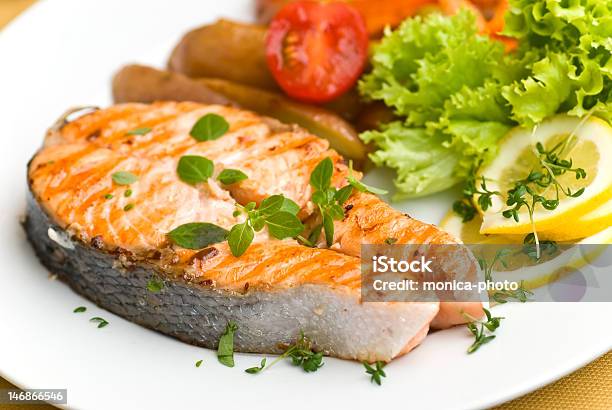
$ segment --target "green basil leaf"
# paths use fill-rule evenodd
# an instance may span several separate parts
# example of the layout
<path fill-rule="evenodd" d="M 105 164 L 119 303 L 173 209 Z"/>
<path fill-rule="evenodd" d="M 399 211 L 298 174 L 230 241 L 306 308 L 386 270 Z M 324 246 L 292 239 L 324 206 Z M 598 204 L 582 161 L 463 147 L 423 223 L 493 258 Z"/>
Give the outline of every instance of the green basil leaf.
<path fill-rule="evenodd" d="M 250 218 L 253 229 L 257 232 L 261 231 L 265 225 L 265 218 L 260 216 L 252 218 Z"/>
<path fill-rule="evenodd" d="M 259 373 L 265 368 L 266 362 L 266 358 L 263 358 L 260 363 L 260 366 L 257 366 L 246 369 L 245 372 L 251 374 L 255 374 Z"/>
<path fill-rule="evenodd" d="M 312 199 L 313 203 L 320 205 L 326 205 L 327 203 L 327 194 L 323 191 L 315 191 L 312 196 Z"/>
<path fill-rule="evenodd" d="M 262 201 L 260 206 L 258 210 L 262 216 L 268 216 L 280 211 L 283 205 L 285 199 L 283 195 L 272 195 Z"/>
<path fill-rule="evenodd" d="M 216 114 L 211 113 L 203 116 L 196 122 L 190 132 L 190 135 L 197 140 L 200 141 L 216 140 L 225 134 L 229 129 L 229 124 L 223 117 Z"/>
<path fill-rule="evenodd" d="M 228 234 L 227 230 L 210 223 L 187 223 L 176 228 L 167 234 L 170 240 L 177 245 L 187 249 L 198 250 L 206 247 L 212 244 L 225 241 Z"/>
<path fill-rule="evenodd" d="M 343 205 L 348 199 L 351 195 L 353 191 L 353 187 L 351 185 L 347 185 L 339 190 L 335 193 L 334 198 L 338 203 L 338 204 Z"/>
<path fill-rule="evenodd" d="M 366 185 L 362 182 L 357 180 L 353 175 L 353 166 L 352 159 L 349 163 L 349 175 L 347 178 L 347 180 L 351 186 L 352 186 L 356 189 L 361 192 L 367 192 L 378 195 L 384 195 L 388 193 L 388 191 L 378 188 Z"/>
<path fill-rule="evenodd" d="M 283 203 L 280 209 L 280 211 L 288 212 L 294 215 L 297 215 L 301 209 L 299 205 L 290 199 L 284 197 L 283 199 Z"/>
<path fill-rule="evenodd" d="M 123 171 L 119 171 L 112 174 L 112 180 L 118 185 L 129 185 L 137 181 L 138 177 L 132 173 L 131 172 Z"/>
<path fill-rule="evenodd" d="M 304 226 L 296 216 L 288 212 L 282 211 L 274 214 L 267 218 L 266 223 L 270 234 L 277 239 L 283 239 L 297 236 L 303 232 Z"/>
<path fill-rule="evenodd" d="M 151 132 L 152 129 L 148 127 L 141 127 L 143 128 L 138 128 L 131 130 L 126 133 L 128 135 L 144 135 L 150 132 Z"/>
<path fill-rule="evenodd" d="M 83 306 L 80 306 L 76 308 L 73 311 L 73 313 L 81 313 L 86 311 L 87 309 L 87 308 Z"/>
<path fill-rule="evenodd" d="M 234 367 L 234 333 L 237 331 L 238 327 L 236 323 L 232 321 L 229 321 L 224 332 L 219 341 L 217 356 L 220 363 L 228 367 Z"/>
<path fill-rule="evenodd" d="M 334 225 L 333 220 L 329 214 L 325 213 L 324 212 L 322 216 L 323 218 L 323 222 L 322 220 L 326 241 L 326 243 L 328 247 L 332 246 L 334 238 Z"/>
<path fill-rule="evenodd" d="M 330 187 L 332 174 L 333 174 L 333 164 L 332 160 L 328 156 L 318 164 L 312 172 L 310 178 L 310 183 L 316 190 L 321 191 L 325 191 Z"/>
<path fill-rule="evenodd" d="M 362 182 L 357 180 L 354 177 L 350 176 L 346 178 L 348 179 L 347 180 L 351 186 L 352 186 L 356 189 L 361 192 L 367 192 L 378 195 L 384 195 L 388 193 L 386 190 L 374 187 L 367 185 Z"/>
<path fill-rule="evenodd" d="M 329 214 L 332 219 L 335 220 L 340 220 L 344 219 L 344 211 L 343 209 L 340 205 L 336 204 L 332 204 L 328 209 Z"/>
<path fill-rule="evenodd" d="M 239 257 L 244 254 L 252 242 L 254 238 L 254 231 L 252 227 L 246 222 L 235 225 L 230 231 L 228 237 L 228 243 L 230 247 L 231 252 L 235 257 Z"/>
<path fill-rule="evenodd" d="M 227 185 L 231 185 L 247 179 L 249 178 L 245 173 L 239 170 L 233 169 L 223 169 L 217 178 L 222 184 Z"/>
<path fill-rule="evenodd" d="M 212 161 L 204 157 L 198 156 L 184 156 L 178 161 L 177 172 L 181 180 L 190 184 L 195 184 L 201 182 L 206 182 L 212 175 L 214 171 L 214 165 Z"/>

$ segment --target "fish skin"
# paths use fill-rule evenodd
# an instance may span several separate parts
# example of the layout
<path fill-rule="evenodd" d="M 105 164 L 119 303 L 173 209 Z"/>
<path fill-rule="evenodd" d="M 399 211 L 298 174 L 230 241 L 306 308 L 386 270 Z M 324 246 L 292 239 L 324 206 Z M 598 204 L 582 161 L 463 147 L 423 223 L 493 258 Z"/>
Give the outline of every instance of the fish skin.
<path fill-rule="evenodd" d="M 90 113 L 48 133 L 44 145 L 29 164 L 30 197 L 25 225 L 26 232 L 42 263 L 79 293 L 112 312 L 140 324 L 197 345 L 214 348 L 229 319 L 238 323 L 236 351 L 278 353 L 278 343 L 291 344 L 303 330 L 325 354 L 349 359 L 387 361 L 414 348 L 423 340 L 440 305 L 436 302 L 412 303 L 361 303 L 359 298 L 360 278 L 359 259 L 333 250 L 305 248 L 292 240 L 279 241 L 268 237 L 265 231 L 258 233 L 254 243 L 239 260 L 231 255 L 226 243 L 215 245 L 215 256 L 176 247 L 167 242 L 166 232 L 185 222 L 207 221 L 228 229 L 240 220 L 233 216 L 233 196 L 246 201 L 282 192 L 300 204 L 302 218 L 312 214 L 308 176 L 322 157 L 333 156 L 336 163 L 335 185 L 342 181 L 345 168 L 336 152 L 330 151 L 326 142 L 302 131 L 234 108 L 187 103 L 158 103 L 150 105 L 126 104 Z M 194 188 L 177 179 L 176 164 L 181 155 L 203 155 L 213 160 L 219 168 L 241 168 L 253 178 L 231 187 L 222 187 L 213 179 Z M 218 140 L 199 143 L 188 134 L 198 117 L 213 112 L 224 116 L 231 125 L 228 133 Z M 129 199 L 123 195 L 127 188 L 114 185 L 110 176 L 118 170 L 134 172 L 140 179 L 129 186 L 133 193 Z M 293 184 L 284 183 L 282 176 L 265 185 L 262 170 L 288 166 Z M 153 277 L 159 277 L 167 284 L 158 295 L 147 291 L 146 283 Z M 70 237 L 74 249 L 67 249 L 49 236 L 49 226 L 57 235 Z M 130 130 L 147 127 L 152 130 L 144 135 L 129 135 Z M 135 204 L 131 211 L 124 210 L 125 204 Z M 113 193 L 113 199 L 103 198 L 106 193 Z"/>

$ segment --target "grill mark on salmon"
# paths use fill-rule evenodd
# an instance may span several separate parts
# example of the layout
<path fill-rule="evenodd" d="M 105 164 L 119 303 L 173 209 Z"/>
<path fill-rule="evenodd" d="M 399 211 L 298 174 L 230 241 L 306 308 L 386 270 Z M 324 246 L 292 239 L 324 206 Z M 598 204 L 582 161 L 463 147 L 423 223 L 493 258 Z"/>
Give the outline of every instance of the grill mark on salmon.
<path fill-rule="evenodd" d="M 372 196 L 355 194 L 347 218 L 337 224 L 337 243 L 332 250 L 306 248 L 291 240 L 280 241 L 269 238 L 264 230 L 256 235 L 255 243 L 239 259 L 232 256 L 226 243 L 217 244 L 204 258 L 199 252 L 175 247 L 166 241 L 166 232 L 187 222 L 210 222 L 228 229 L 241 220 L 233 215 L 235 200 L 243 205 L 280 192 L 300 204 L 302 220 L 314 214 L 308 177 L 320 160 L 331 156 L 335 169 L 333 185 L 345 185 L 346 168 L 340 156 L 328 148 L 328 143 L 301 130 L 233 108 L 189 103 L 156 103 L 151 105 L 125 104 L 87 114 L 46 135 L 45 144 L 29 165 L 30 199 L 25 229 L 42 262 L 79 292 L 108 309 L 128 319 L 198 345 L 213 347 L 229 318 L 239 323 L 236 351 L 278 352 L 277 344 L 291 342 L 303 329 L 328 355 L 361 360 L 390 360 L 420 344 L 439 308 L 439 303 L 360 303 L 359 247 L 363 240 L 380 240 L 392 227 L 407 240 L 418 238 L 424 242 L 453 240 L 440 231 L 416 221 L 396 223 L 390 207 Z M 226 168 L 242 169 L 250 178 L 228 187 L 221 187 L 214 178 L 196 187 L 181 182 L 175 172 L 178 159 L 185 154 L 205 156 L 215 162 L 215 174 Z M 188 134 L 196 120 L 208 112 L 222 115 L 230 125 L 229 132 L 215 141 L 198 142 Z M 127 199 L 123 194 L 126 188 L 113 185 L 111 175 L 118 170 L 134 172 L 140 179 L 129 186 L 133 194 Z M 168 285 L 150 304 L 151 295 L 146 292 L 146 279 L 160 275 Z M 49 238 L 48 226 L 72 236 L 75 250 L 66 249 Z M 373 206 L 381 219 L 378 224 L 355 216 Z M 131 143 L 123 143 L 128 132 L 144 126 L 152 129 L 146 134 L 129 136 Z M 243 316 L 245 308 L 260 311 L 261 315 Z M 112 199 L 103 198 L 106 192 L 115 195 Z M 176 295 L 182 295 L 183 301 L 177 305 Z M 125 211 L 126 204 L 133 204 L 133 210 Z M 224 312 L 224 304 L 233 307 Z M 322 305 L 326 314 L 318 314 Z"/>

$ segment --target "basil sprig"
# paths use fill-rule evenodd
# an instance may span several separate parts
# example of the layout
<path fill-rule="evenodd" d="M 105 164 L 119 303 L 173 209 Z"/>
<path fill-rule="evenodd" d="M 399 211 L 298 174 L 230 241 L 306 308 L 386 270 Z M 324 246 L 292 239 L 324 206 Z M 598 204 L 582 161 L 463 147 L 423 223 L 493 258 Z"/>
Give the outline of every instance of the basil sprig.
<path fill-rule="evenodd" d="M 269 234 L 278 239 L 283 239 L 292 237 L 296 237 L 302 233 L 304 226 L 297 216 L 300 208 L 296 203 L 282 195 L 273 195 L 263 200 L 258 209 L 255 202 L 251 202 L 244 206 L 236 204 L 237 210 L 234 215 L 244 214 L 247 218 L 243 223 L 235 225 L 230 231 L 228 238 L 228 243 L 233 255 L 238 257 L 244 254 L 254 239 L 255 233 L 260 231 L 267 226 Z"/>
<path fill-rule="evenodd" d="M 216 140 L 225 134 L 229 129 L 229 124 L 224 117 L 213 113 L 209 113 L 200 118 L 194 125 L 189 134 L 198 141 L 203 141 Z"/>
<path fill-rule="evenodd" d="M 198 222 L 194 223 L 189 223 L 181 225 L 170 232 L 167 235 L 171 242 L 186 249 L 198 250 L 213 244 L 225 241 L 228 235 L 228 231 L 214 224 L 203 222 Z"/>
<path fill-rule="evenodd" d="M 207 181 L 212 175 L 214 171 L 214 163 L 206 157 L 191 155 L 180 157 L 177 168 L 177 172 L 181 180 L 190 184 L 194 184 Z"/>
<path fill-rule="evenodd" d="M 344 218 L 344 211 L 342 206 L 350 196 L 353 190 L 352 186 L 348 185 L 338 190 L 331 186 L 331 180 L 333 173 L 333 161 L 328 157 L 320 162 L 315 168 L 311 174 L 310 179 L 310 184 L 314 189 L 311 201 L 318 206 L 322 219 L 322 227 L 325 235 L 327 246 L 333 245 L 334 231 L 334 220 L 340 220 Z"/>

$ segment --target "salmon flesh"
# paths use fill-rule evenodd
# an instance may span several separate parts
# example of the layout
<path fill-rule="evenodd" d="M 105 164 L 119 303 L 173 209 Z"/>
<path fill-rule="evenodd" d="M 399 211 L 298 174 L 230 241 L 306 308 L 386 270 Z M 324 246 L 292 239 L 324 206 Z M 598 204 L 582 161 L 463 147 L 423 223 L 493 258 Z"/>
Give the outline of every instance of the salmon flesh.
<path fill-rule="evenodd" d="M 431 324 L 442 328 L 462 321 L 457 306 L 435 302 L 391 303 L 367 303 L 360 300 L 361 280 L 359 250 L 362 243 L 381 243 L 391 235 L 403 243 L 457 243 L 452 237 L 437 228 L 402 215 L 371 194 L 355 193 L 348 199 L 344 220 L 336 221 L 334 243 L 331 247 L 306 247 L 292 239 L 278 240 L 268 235 L 265 229 L 257 233 L 253 243 L 241 257 L 234 257 L 225 241 L 200 250 L 183 249 L 169 242 L 167 233 L 185 222 L 209 222 L 228 230 L 242 218 L 234 214 L 236 203 L 260 202 L 272 194 L 282 194 L 300 206 L 299 217 L 305 222 L 316 218 L 309 178 L 316 165 L 327 156 L 334 162 L 333 186 L 346 185 L 347 168 L 340 156 L 329 147 L 327 142 L 302 130 L 237 108 L 182 102 L 168 102 L 149 104 L 124 104 L 92 111 L 70 121 L 63 120 L 50 129 L 42 146 L 28 166 L 29 196 L 25 230 L 41 262 L 76 291 L 106 309 L 129 320 L 196 345 L 215 349 L 228 321 L 236 321 L 235 350 L 241 352 L 278 353 L 304 332 L 324 354 L 348 359 L 388 361 L 416 347 L 426 336 Z M 215 162 L 215 176 L 206 183 L 191 185 L 179 180 L 176 164 L 183 155 L 200 155 Z M 196 141 L 189 132 L 200 117 L 212 113 L 220 115 L 229 123 L 229 131 L 216 140 Z M 214 178 L 225 168 L 239 169 L 249 176 L 246 180 L 225 187 Z M 127 187 L 113 183 L 112 175 L 119 171 L 127 171 L 139 177 Z M 162 281 L 162 289 L 154 293 L 146 287 L 151 280 Z M 476 317 L 481 304 L 470 304 Z"/>

